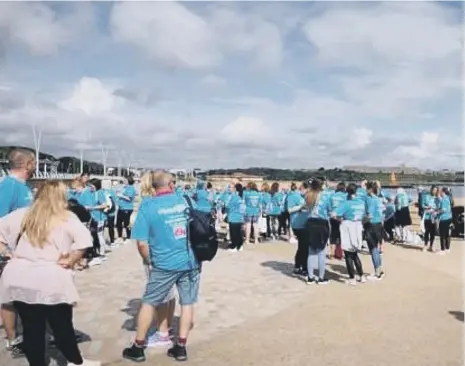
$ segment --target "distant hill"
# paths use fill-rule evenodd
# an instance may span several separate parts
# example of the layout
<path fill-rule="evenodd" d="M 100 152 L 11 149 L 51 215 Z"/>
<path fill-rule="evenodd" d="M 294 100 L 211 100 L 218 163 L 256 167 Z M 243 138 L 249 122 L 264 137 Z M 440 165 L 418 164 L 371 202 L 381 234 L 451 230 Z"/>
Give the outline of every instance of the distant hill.
<path fill-rule="evenodd" d="M 259 167 L 254 167 L 243 169 L 216 169 L 206 171 L 207 175 L 219 175 L 230 176 L 239 173 L 254 176 L 260 176 L 267 180 L 303 182 L 312 177 L 325 177 L 331 181 L 353 181 L 358 182 L 364 179 L 371 180 L 379 180 L 384 184 L 390 184 L 391 174 L 385 172 L 369 173 L 365 173 L 337 168 L 331 169 L 326 169 L 322 167 L 318 169 L 307 170 L 301 169 L 279 169 Z M 453 172 L 433 172 L 413 174 L 402 171 L 396 175 L 396 179 L 399 183 L 420 184 L 424 184 L 430 182 L 435 182 L 464 183 L 464 178 L 463 172 L 451 173 Z"/>
<path fill-rule="evenodd" d="M 40 161 L 45 159 L 56 162 L 57 161 L 59 162 L 58 169 L 58 173 L 75 173 L 80 171 L 80 160 L 79 158 L 67 156 L 58 158 L 50 154 L 41 152 L 39 154 Z M 91 174 L 100 174 L 103 172 L 103 168 L 102 164 L 98 163 L 92 161 L 84 160 L 84 172 L 87 172 Z M 19 146 L 0 146 L 0 159 L 7 159 L 9 154 L 12 149 L 19 148 L 23 149 L 28 150 L 35 153 L 35 150 L 29 147 Z"/>

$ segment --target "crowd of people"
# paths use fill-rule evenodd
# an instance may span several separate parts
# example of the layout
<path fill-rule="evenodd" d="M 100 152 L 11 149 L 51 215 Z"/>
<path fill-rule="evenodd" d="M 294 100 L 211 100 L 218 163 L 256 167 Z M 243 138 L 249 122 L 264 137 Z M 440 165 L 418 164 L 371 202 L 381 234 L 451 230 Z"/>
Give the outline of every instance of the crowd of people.
<path fill-rule="evenodd" d="M 73 272 L 104 263 L 109 253 L 120 245 L 135 242 L 147 276 L 147 281 L 138 317 L 135 339 L 121 354 L 124 358 L 138 362 L 144 361 L 146 347 L 166 347 L 169 356 L 179 361 L 187 361 L 187 341 L 194 324 L 194 306 L 197 301 L 202 265 L 191 245 L 189 232 L 192 208 L 211 216 L 211 222 L 220 232 L 224 224 L 228 226 L 226 238 L 229 252 L 242 251 L 245 245 L 253 245 L 266 240 L 285 240 L 296 244 L 293 273 L 310 284 L 323 285 L 330 283 L 325 273 L 327 258 L 345 259 L 349 285 L 380 280 L 384 277 L 382 256 L 383 242 L 402 243 L 407 242 L 412 222 L 409 208 L 414 202 L 401 187 L 394 194 L 382 189 L 379 182 L 339 183 L 333 189 L 322 176 L 299 184 L 292 183 L 289 188 L 280 186 L 278 182 L 258 188 L 256 184 L 235 182 L 221 188 L 213 187 L 211 183 L 200 182 L 194 187 L 177 185 L 172 174 L 161 170 L 147 172 L 142 178 L 138 190 L 131 176 L 118 190 L 108 182 L 90 178 L 84 173 L 67 188 L 63 182 L 47 181 L 33 194 L 26 182 L 34 174 L 35 156 L 30 151 L 18 149 L 9 154 L 10 174 L 0 181 L 0 287 L 1 315 L 7 338 L 6 348 L 16 355 L 24 354 L 31 366 L 45 366 L 46 339 L 53 335 L 53 342 L 71 365 L 98 366 L 101 362 L 82 359 L 73 325 L 73 306 L 79 299 L 73 280 Z M 441 254 L 450 251 L 449 231 L 444 229 L 450 224 L 453 201 L 447 188 L 432 187 L 431 191 L 421 195 L 419 206 L 425 227 L 424 246 L 432 251 L 437 226 L 441 237 Z M 366 276 L 359 255 L 365 244 L 372 258 L 373 272 Z M 177 297 L 181 311 L 177 333 L 172 326 Z M 17 330 L 16 314 L 22 322 L 22 336 Z"/>

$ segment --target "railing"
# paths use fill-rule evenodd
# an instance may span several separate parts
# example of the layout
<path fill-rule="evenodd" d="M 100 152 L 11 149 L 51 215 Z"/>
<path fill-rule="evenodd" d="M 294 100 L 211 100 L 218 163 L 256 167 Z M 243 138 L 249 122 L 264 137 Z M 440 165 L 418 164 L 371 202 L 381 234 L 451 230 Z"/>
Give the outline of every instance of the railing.
<path fill-rule="evenodd" d="M 72 180 L 80 176 L 80 174 L 58 173 L 39 172 L 38 174 L 31 178 L 31 180 L 37 180 L 35 181 L 46 180 Z M 95 178 L 103 180 L 121 181 L 125 178 L 119 176 L 97 175 L 90 175 L 90 178 Z M 3 177 L 9 175 L 9 170 L 0 169 L 0 177 Z"/>

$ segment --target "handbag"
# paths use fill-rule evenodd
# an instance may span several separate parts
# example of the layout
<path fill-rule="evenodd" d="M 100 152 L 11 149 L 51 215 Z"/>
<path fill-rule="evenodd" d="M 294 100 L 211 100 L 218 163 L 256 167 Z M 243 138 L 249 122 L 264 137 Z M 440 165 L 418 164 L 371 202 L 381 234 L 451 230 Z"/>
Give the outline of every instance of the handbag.
<path fill-rule="evenodd" d="M 258 226 L 260 235 L 261 234 L 266 234 L 267 232 L 266 216 L 260 215 L 258 221 Z"/>

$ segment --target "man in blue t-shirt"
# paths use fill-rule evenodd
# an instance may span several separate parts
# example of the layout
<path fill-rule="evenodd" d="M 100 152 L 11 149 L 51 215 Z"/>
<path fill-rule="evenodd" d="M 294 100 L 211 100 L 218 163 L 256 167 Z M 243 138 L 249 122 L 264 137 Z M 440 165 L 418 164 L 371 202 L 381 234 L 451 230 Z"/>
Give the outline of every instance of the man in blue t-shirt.
<path fill-rule="evenodd" d="M 15 149 L 10 152 L 8 157 L 10 173 L 0 181 L 0 217 L 3 217 L 18 209 L 30 206 L 32 202 L 33 196 L 31 190 L 27 185 L 26 182 L 34 173 L 36 162 L 35 156 L 32 152 L 22 149 Z M 1 316 L 7 337 L 6 348 L 14 353 L 22 353 L 21 339 L 16 337 L 16 332 L 15 328 L 16 322 L 16 317 L 15 312 L 11 304 L 2 304 L 1 311 Z M 16 243 L 6 243 L 12 245 L 16 245 Z"/>
<path fill-rule="evenodd" d="M 180 327 L 176 345 L 168 350 L 168 356 L 172 357 L 179 361 L 187 360 L 186 344 L 193 320 L 194 305 L 197 301 L 200 277 L 200 267 L 188 242 L 187 234 L 188 218 L 188 207 L 185 199 L 174 192 L 172 185 L 172 175 L 168 173 L 160 173 L 153 183 L 157 195 L 150 200 L 145 202 L 140 208 L 134 224 L 131 238 L 137 241 L 139 253 L 145 263 L 149 263 L 150 272 L 148 281 L 142 300 L 142 305 L 138 319 L 137 331 L 134 343 L 123 351 L 123 357 L 137 362 L 145 361 L 145 355 L 144 351 L 146 335 L 152 323 L 155 307 L 163 303 L 174 285 L 177 287 L 181 309 Z"/>

